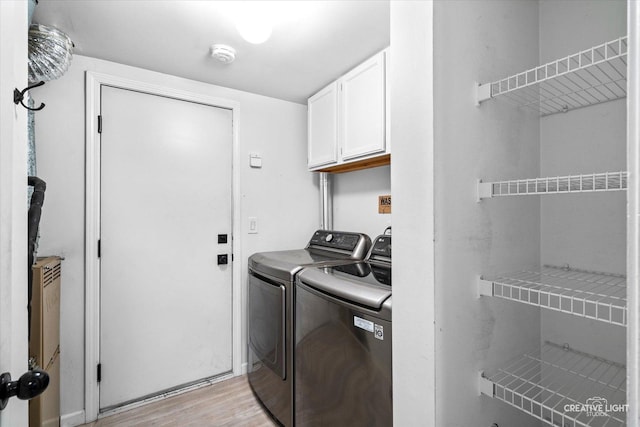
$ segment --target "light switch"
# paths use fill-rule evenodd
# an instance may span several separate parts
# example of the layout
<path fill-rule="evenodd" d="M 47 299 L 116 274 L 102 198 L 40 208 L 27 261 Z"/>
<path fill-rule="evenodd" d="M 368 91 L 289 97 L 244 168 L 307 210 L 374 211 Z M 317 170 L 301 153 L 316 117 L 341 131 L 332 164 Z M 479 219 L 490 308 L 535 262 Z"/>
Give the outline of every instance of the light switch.
<path fill-rule="evenodd" d="M 250 154 L 249 152 L 250 162 L 250 167 L 255 168 L 261 168 L 262 166 L 262 159 L 260 153 L 252 152 Z"/>
<path fill-rule="evenodd" d="M 258 218 L 256 217 L 249 217 L 249 228 L 248 233 L 251 234 L 257 234 L 258 232 Z"/>

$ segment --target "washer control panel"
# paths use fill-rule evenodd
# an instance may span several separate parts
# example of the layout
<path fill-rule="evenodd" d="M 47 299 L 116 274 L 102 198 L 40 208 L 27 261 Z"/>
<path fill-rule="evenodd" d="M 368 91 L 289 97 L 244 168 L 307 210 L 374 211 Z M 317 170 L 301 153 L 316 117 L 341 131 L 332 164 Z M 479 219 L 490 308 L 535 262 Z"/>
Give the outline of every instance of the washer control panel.
<path fill-rule="evenodd" d="M 362 259 L 366 254 L 366 252 L 371 245 L 371 242 L 368 236 L 360 233 L 356 233 L 322 230 L 317 230 L 310 239 L 308 247 L 319 247 L 347 252 L 351 254 L 353 257 Z"/>

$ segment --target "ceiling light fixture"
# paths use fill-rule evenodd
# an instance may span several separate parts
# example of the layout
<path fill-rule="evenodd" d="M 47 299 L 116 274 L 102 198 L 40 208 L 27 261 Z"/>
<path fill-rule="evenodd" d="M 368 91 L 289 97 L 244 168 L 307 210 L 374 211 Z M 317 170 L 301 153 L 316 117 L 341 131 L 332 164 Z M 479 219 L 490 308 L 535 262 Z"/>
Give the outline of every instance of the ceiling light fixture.
<path fill-rule="evenodd" d="M 222 14 L 235 25 L 238 32 L 248 43 L 261 44 L 268 40 L 274 28 L 284 23 L 305 20 L 321 8 L 324 2 L 312 1 L 279 1 L 257 0 L 227 1 L 219 0 L 211 3 L 217 12 Z"/>
<path fill-rule="evenodd" d="M 211 46 L 211 56 L 219 61 L 223 63 L 228 64 L 234 61 L 236 52 L 234 48 L 230 46 L 222 44 L 215 44 Z"/>
<path fill-rule="evenodd" d="M 235 15 L 234 20 L 236 24 L 236 28 L 242 37 L 251 44 L 260 44 L 265 42 L 271 35 L 275 18 L 276 11 L 274 5 L 275 2 L 267 1 L 244 1 L 235 3 Z"/>
<path fill-rule="evenodd" d="M 261 17 L 255 16 L 248 16 L 240 20 L 239 20 L 235 27 L 243 38 L 250 43 L 255 44 L 260 44 L 265 42 L 271 36 L 272 30 L 272 25 Z"/>

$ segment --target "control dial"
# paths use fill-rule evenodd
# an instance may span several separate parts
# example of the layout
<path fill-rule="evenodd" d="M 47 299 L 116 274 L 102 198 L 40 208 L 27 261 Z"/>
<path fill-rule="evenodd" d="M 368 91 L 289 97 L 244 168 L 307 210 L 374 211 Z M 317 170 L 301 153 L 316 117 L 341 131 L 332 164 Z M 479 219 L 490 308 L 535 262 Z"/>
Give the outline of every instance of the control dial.
<path fill-rule="evenodd" d="M 334 236 L 332 236 L 334 235 L 330 233 L 326 235 L 325 240 L 326 242 L 330 242 L 332 241 Z"/>

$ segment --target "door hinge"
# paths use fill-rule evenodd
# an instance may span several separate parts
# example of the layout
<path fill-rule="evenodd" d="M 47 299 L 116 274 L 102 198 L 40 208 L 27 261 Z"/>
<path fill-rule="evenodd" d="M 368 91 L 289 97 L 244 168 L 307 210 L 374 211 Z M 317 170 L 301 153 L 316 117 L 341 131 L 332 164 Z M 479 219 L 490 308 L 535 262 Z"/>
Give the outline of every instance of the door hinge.
<path fill-rule="evenodd" d="M 98 115 L 98 133 L 101 134 L 102 132 L 102 116 L 100 115 Z"/>
<path fill-rule="evenodd" d="M 100 258 L 101 256 L 101 240 L 99 239 L 97 243 L 97 257 Z"/>
<path fill-rule="evenodd" d="M 97 382 L 101 382 L 101 363 L 97 364 Z"/>

